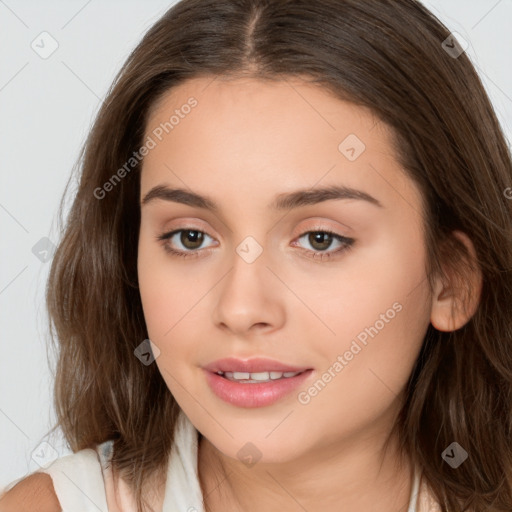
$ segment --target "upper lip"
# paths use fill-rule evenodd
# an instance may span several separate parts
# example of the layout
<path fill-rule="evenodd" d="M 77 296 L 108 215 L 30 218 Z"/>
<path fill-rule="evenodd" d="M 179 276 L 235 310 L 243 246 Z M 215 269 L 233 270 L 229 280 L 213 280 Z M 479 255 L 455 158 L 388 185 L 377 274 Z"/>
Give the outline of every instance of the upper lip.
<path fill-rule="evenodd" d="M 255 358 L 244 360 L 232 357 L 220 359 L 205 366 L 203 368 L 213 373 L 220 372 L 245 372 L 252 373 L 269 371 L 284 372 L 302 372 L 311 368 L 306 367 L 292 366 L 278 361 L 266 358 Z"/>

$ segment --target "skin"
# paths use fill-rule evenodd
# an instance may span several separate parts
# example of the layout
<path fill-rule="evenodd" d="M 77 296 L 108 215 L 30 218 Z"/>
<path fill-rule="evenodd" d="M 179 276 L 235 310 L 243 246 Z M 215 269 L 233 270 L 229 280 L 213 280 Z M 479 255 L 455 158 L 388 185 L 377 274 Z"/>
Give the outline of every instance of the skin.
<path fill-rule="evenodd" d="M 465 314 L 450 315 L 457 296 L 439 280 L 432 295 L 426 280 L 426 255 L 422 232 L 422 194 L 396 162 L 389 129 L 363 108 L 339 100 L 321 88 L 298 81 L 263 82 L 252 79 L 223 80 L 207 77 L 188 81 L 168 92 L 149 114 L 146 136 L 193 95 L 199 104 L 145 156 L 141 177 L 141 199 L 156 185 L 185 188 L 212 198 L 221 206 L 218 213 L 158 199 L 141 206 L 138 270 L 141 296 L 150 339 L 161 351 L 155 362 L 177 402 L 203 436 L 199 448 L 199 474 L 208 511 L 335 511 L 373 510 L 377 502 L 381 512 L 398 512 L 408 505 L 413 477 L 411 463 L 398 457 L 394 439 L 385 452 L 383 446 L 398 411 L 401 394 L 408 379 L 430 322 L 441 331 L 464 325 L 476 306 L 470 304 Z M 217 398 L 207 384 L 202 366 L 229 355 L 244 359 L 260 356 L 315 369 L 304 386 L 270 406 L 249 409 L 236 407 Z M 382 208 L 360 200 L 333 200 L 276 213 L 267 207 L 277 194 L 331 184 L 346 185 L 369 193 L 383 204 Z M 297 400 L 297 392 L 308 389 L 344 353 L 362 330 L 374 324 L 396 302 L 403 307 L 306 406 Z M 202 243 L 184 245 L 178 234 L 169 242 L 174 249 L 199 253 L 199 257 L 184 258 L 167 253 L 157 236 L 175 229 L 196 229 L 206 234 Z M 333 254 L 342 245 L 335 240 L 323 250 L 303 233 L 327 229 L 356 240 L 350 250 Z M 355 161 L 349 161 L 337 148 L 349 134 L 355 134 L 367 147 Z M 249 235 L 264 249 L 260 256 L 249 265 L 235 249 Z M 263 454 L 255 466 L 247 467 L 236 454 L 249 441 Z M 306 251 L 332 252 L 332 258 L 324 261 L 306 256 Z M 471 250 L 471 243 L 462 233 L 458 235 Z"/>

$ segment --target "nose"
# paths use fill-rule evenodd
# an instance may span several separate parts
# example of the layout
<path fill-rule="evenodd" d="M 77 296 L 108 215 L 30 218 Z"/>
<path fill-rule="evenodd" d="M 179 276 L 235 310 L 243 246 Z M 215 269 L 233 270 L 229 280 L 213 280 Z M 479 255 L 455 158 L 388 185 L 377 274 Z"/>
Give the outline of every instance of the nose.
<path fill-rule="evenodd" d="M 252 257 L 246 258 L 244 252 L 235 253 L 232 266 L 218 285 L 213 311 L 213 323 L 218 327 L 224 330 L 229 331 L 238 337 L 248 336 L 257 331 L 268 331 L 281 328 L 285 318 L 284 294 L 285 288 L 269 267 L 265 250 L 254 259 Z"/>

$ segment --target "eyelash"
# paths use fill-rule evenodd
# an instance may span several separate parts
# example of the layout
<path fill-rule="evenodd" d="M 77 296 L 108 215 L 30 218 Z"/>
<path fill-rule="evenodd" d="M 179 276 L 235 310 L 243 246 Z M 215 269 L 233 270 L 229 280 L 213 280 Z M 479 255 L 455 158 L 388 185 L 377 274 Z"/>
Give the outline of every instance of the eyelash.
<path fill-rule="evenodd" d="M 332 259 L 333 255 L 338 255 L 351 249 L 355 240 L 351 238 L 345 237 L 327 229 L 315 228 L 315 229 L 307 231 L 297 237 L 299 239 L 311 233 L 319 233 L 332 235 L 336 239 L 344 244 L 344 245 L 336 250 L 329 253 L 318 251 L 312 251 L 307 249 L 303 249 L 307 256 L 313 259 L 328 260 Z M 159 235 L 157 237 L 157 241 L 164 242 L 163 247 L 166 252 L 172 255 L 186 258 L 197 257 L 202 250 L 198 249 L 191 251 L 180 251 L 172 248 L 167 241 L 175 235 L 184 231 L 190 231 L 204 234 L 208 236 L 206 232 L 193 228 L 182 228 L 177 230 Z"/>

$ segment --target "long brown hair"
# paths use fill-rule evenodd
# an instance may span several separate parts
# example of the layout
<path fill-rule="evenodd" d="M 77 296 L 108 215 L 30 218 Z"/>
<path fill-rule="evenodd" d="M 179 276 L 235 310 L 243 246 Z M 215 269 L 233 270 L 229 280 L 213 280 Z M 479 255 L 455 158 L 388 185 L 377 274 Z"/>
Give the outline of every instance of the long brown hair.
<path fill-rule="evenodd" d="M 453 332 L 441 332 L 429 325 L 422 349 L 407 386 L 403 406 L 394 428 L 402 449 L 420 468 L 444 511 L 510 511 L 512 507 L 512 203 L 503 192 L 512 185 L 511 153 L 490 101 L 467 55 L 451 55 L 444 44 L 451 32 L 417 0 L 181 0 L 150 29 L 126 61 L 104 101 L 78 160 L 80 167 L 79 184 L 51 267 L 46 296 L 53 339 L 59 352 L 55 384 L 55 403 L 58 422 L 73 452 L 113 438 L 114 442 L 114 466 L 134 490 L 140 512 L 143 508 L 144 485 L 153 473 L 165 470 L 173 440 L 173 430 L 179 408 L 154 363 L 146 366 L 134 356 L 134 349 L 148 337 L 138 289 L 137 268 L 140 162 L 135 164 L 101 199 L 98 192 L 142 145 L 149 110 L 164 93 L 188 79 L 201 76 L 246 77 L 275 80 L 297 77 L 314 83 L 359 106 L 367 107 L 392 130 L 397 159 L 421 189 L 426 202 L 425 225 L 429 284 L 447 266 L 464 278 L 465 249 L 450 232 L 457 229 L 469 234 L 484 278 L 478 309 L 467 324 Z M 443 461 L 441 453 L 456 440 L 470 455 L 456 470 Z"/>

